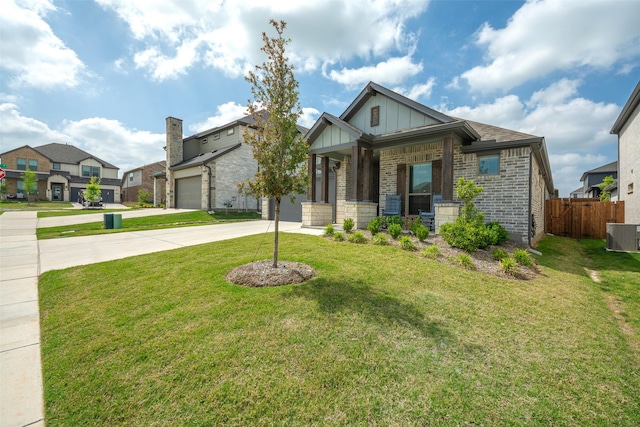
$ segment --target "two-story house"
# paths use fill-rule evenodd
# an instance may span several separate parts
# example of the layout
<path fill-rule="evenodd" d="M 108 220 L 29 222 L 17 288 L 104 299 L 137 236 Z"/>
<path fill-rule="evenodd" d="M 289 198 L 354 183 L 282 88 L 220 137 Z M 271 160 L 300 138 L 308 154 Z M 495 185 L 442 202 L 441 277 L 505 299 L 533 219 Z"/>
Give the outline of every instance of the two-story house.
<path fill-rule="evenodd" d="M 155 206 L 159 203 L 164 203 L 166 183 L 165 175 L 166 167 L 166 162 L 164 160 L 135 168 L 125 172 L 123 175 L 121 183 L 121 196 L 122 202 L 138 202 L 138 195 L 140 190 L 149 194 L 149 201 L 153 201 Z"/>
<path fill-rule="evenodd" d="M 26 170 L 34 171 L 37 176 L 37 188 L 34 195 L 38 199 L 54 201 L 76 201 L 81 190 L 85 189 L 91 178 L 95 176 L 99 178 L 103 201 L 107 203 L 120 203 L 120 181 L 117 167 L 72 145 L 56 143 L 51 143 L 45 145 L 34 147 L 27 145 L 0 154 L 3 163 L 6 167 L 7 192 L 13 196 L 26 195 L 22 176 Z"/>
<path fill-rule="evenodd" d="M 611 133 L 618 135 L 618 199 L 625 202 L 625 222 L 631 224 L 640 224 L 640 81 L 636 86 L 613 126 Z"/>

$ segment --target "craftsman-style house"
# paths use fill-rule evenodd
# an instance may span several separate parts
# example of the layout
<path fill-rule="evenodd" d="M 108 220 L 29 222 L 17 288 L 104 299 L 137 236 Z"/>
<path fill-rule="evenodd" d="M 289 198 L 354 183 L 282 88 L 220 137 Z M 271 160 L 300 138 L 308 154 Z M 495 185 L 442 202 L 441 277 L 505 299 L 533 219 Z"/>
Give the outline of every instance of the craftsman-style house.
<path fill-rule="evenodd" d="M 384 211 L 387 195 L 400 195 L 403 216 L 416 216 L 422 211 L 434 212 L 437 233 L 441 223 L 452 221 L 457 217 L 459 204 L 455 196 L 455 184 L 458 178 L 472 179 L 485 190 L 476 199 L 477 208 L 486 214 L 486 221 L 500 221 L 517 241 L 532 244 L 544 234 L 544 200 L 554 194 L 554 187 L 544 138 L 446 115 L 372 82 L 370 82 L 339 117 L 324 112 L 306 135 L 310 146 L 309 168 L 312 176 L 322 175 L 319 192 L 313 179 L 308 201 L 303 203 L 302 226 L 321 226 L 334 221 L 340 224 L 347 217 L 353 219 L 357 228 L 365 228 L 370 220 Z M 329 177 L 335 171 L 335 199 L 329 199 Z"/>

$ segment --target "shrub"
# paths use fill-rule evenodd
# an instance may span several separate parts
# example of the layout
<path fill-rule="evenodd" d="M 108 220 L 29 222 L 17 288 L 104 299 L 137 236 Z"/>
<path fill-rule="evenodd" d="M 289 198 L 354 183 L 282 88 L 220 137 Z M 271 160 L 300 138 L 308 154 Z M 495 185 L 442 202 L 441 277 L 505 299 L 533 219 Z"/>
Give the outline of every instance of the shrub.
<path fill-rule="evenodd" d="M 389 225 L 388 230 L 389 234 L 395 239 L 399 237 L 402 232 L 402 226 L 398 224 L 394 223 Z"/>
<path fill-rule="evenodd" d="M 467 254 L 461 254 L 456 258 L 456 262 L 462 266 L 467 269 L 473 270 L 477 269 L 471 257 Z"/>
<path fill-rule="evenodd" d="M 429 228 L 421 224 L 418 228 L 417 226 L 415 232 L 417 238 L 422 242 L 430 235 Z"/>
<path fill-rule="evenodd" d="M 344 241 L 345 239 L 345 238 L 343 233 L 338 231 L 339 232 L 334 232 L 333 237 L 335 240 L 340 241 Z"/>
<path fill-rule="evenodd" d="M 501 270 L 505 273 L 509 274 L 513 276 L 517 275 L 518 272 L 517 263 L 514 259 L 510 257 L 506 257 L 506 258 L 501 259 L 500 263 L 501 265 Z"/>
<path fill-rule="evenodd" d="M 388 226 L 391 226 L 393 224 L 397 224 L 401 227 L 403 226 L 404 222 L 403 218 L 400 216 L 393 216 L 387 218 L 387 222 Z"/>
<path fill-rule="evenodd" d="M 491 251 L 492 256 L 494 260 L 499 261 L 501 260 L 509 257 L 508 253 L 504 250 L 499 248 L 496 248 Z"/>
<path fill-rule="evenodd" d="M 384 246 L 389 244 L 389 243 L 385 234 L 375 234 L 372 239 L 372 243 L 376 245 L 380 245 Z"/>
<path fill-rule="evenodd" d="M 440 233 L 444 239 L 450 246 L 459 248 L 469 252 L 474 252 L 479 248 L 483 248 L 489 246 L 488 230 L 484 224 L 473 222 L 467 222 L 462 217 L 458 217 L 455 222 L 443 224 L 440 229 Z"/>
<path fill-rule="evenodd" d="M 354 225 L 354 223 L 353 219 L 349 218 L 345 218 L 343 224 L 343 229 L 346 233 L 350 233 L 353 229 Z"/>
<path fill-rule="evenodd" d="M 424 256 L 428 258 L 435 259 L 441 255 L 440 248 L 436 245 L 432 245 L 423 249 L 422 253 Z"/>
<path fill-rule="evenodd" d="M 529 267 L 533 266 L 533 262 L 529 255 L 527 251 L 523 249 L 516 249 L 513 254 L 513 258 L 518 264 L 523 265 Z"/>
<path fill-rule="evenodd" d="M 367 228 L 371 233 L 374 236 L 379 233 L 383 222 L 382 217 L 374 217 L 369 223 Z"/>
<path fill-rule="evenodd" d="M 414 251 L 417 249 L 414 244 L 410 236 L 402 236 L 399 241 L 399 245 L 401 249 L 409 251 Z"/>
<path fill-rule="evenodd" d="M 335 230 L 332 224 L 328 224 L 325 229 L 323 235 L 326 237 L 331 237 L 334 235 L 335 231 Z"/>
<path fill-rule="evenodd" d="M 409 222 L 408 226 L 409 230 L 416 234 L 417 229 L 424 226 L 420 218 L 415 218 L 415 219 Z"/>
<path fill-rule="evenodd" d="M 356 243 L 360 244 L 368 242 L 367 241 L 367 240 L 363 233 L 361 231 L 357 231 L 355 232 L 349 236 L 348 241 L 352 243 Z"/>
<path fill-rule="evenodd" d="M 505 242 L 509 239 L 509 234 L 507 230 L 498 222 L 490 222 L 486 224 L 488 230 L 490 241 L 489 245 L 499 245 Z"/>

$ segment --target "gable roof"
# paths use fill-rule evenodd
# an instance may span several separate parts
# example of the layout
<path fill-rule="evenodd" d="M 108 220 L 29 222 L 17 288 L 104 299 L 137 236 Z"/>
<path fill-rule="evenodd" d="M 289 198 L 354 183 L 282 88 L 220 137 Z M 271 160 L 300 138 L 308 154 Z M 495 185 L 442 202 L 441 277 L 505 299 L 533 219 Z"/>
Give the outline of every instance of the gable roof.
<path fill-rule="evenodd" d="M 95 160 L 102 164 L 102 166 L 107 168 L 118 169 L 117 167 L 91 154 L 72 145 L 56 143 L 52 143 L 32 148 L 48 158 L 53 162 L 73 164 L 78 164 L 82 161 L 90 158 Z"/>
<path fill-rule="evenodd" d="M 123 180 L 126 175 L 130 173 L 138 170 L 142 170 L 148 167 L 152 167 L 163 168 L 163 170 L 166 166 L 166 160 L 162 160 L 160 161 L 133 168 L 124 172 L 123 175 Z"/>
<path fill-rule="evenodd" d="M 399 94 L 373 82 L 369 82 L 366 86 L 339 118 L 345 121 L 349 121 L 358 110 L 365 104 L 367 100 L 379 93 L 420 113 L 424 114 L 441 123 L 447 123 L 455 121 L 455 119 Z"/>
<path fill-rule="evenodd" d="M 640 102 L 640 80 L 636 86 L 628 100 L 622 110 L 619 116 L 613 126 L 610 132 L 612 134 L 618 134 Z"/>
<path fill-rule="evenodd" d="M 589 174 L 602 173 L 609 173 L 616 172 L 617 174 L 617 161 L 615 161 L 610 163 L 593 169 L 585 172 L 582 175 L 580 179 L 581 182 L 584 181 Z"/>

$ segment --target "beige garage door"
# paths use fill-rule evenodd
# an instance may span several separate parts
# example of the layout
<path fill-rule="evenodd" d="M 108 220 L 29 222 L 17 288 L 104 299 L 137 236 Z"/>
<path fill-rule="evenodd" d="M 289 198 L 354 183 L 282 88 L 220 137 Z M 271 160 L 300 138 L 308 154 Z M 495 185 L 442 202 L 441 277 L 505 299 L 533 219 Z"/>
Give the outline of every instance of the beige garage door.
<path fill-rule="evenodd" d="M 180 209 L 201 209 L 201 177 L 199 176 L 177 179 L 175 184 L 176 198 L 176 207 Z"/>

